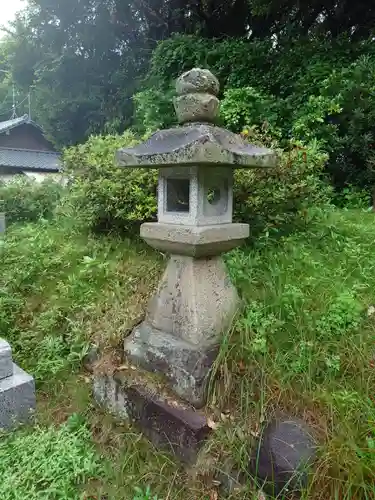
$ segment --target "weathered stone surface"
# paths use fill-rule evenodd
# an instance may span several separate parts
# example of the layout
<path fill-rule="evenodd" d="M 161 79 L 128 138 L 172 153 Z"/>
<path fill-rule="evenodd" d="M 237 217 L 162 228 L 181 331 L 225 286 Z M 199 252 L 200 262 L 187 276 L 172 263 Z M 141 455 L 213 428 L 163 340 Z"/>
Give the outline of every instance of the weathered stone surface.
<path fill-rule="evenodd" d="M 181 76 L 176 83 L 178 96 L 174 101 L 177 117 L 181 123 L 196 122 L 181 128 L 174 128 L 156 132 L 145 142 L 133 148 L 126 148 L 118 151 L 117 159 L 121 167 L 147 167 L 198 166 L 231 166 L 235 168 L 248 168 L 271 167 L 276 166 L 277 156 L 272 150 L 251 145 L 240 136 L 229 131 L 209 124 L 215 120 L 219 111 L 220 103 L 216 96 L 219 90 L 218 80 L 208 71 L 195 68 Z"/>
<path fill-rule="evenodd" d="M 229 167 L 208 168 L 192 166 L 193 167 L 173 167 L 160 169 L 158 191 L 158 222 L 172 224 L 203 226 L 226 224 L 232 223 L 233 203 L 233 169 Z M 185 198 L 184 203 L 188 205 L 182 212 L 180 202 L 181 198 Z M 171 211 L 171 198 L 177 208 Z M 217 196 L 213 199 L 209 199 L 212 192 Z"/>
<path fill-rule="evenodd" d="M 177 117 L 179 123 L 196 122 L 210 122 L 208 123 L 214 122 L 217 118 L 219 113 L 220 103 L 217 97 L 206 93 L 193 93 L 180 96 L 174 99 L 174 104 Z"/>
<path fill-rule="evenodd" d="M 86 370 L 90 372 L 92 372 L 94 363 L 99 360 L 99 350 L 97 346 L 96 345 L 92 345 L 86 355 L 84 356 L 83 361 L 83 365 Z"/>
<path fill-rule="evenodd" d="M 0 339 L 0 380 L 1 380 L 10 376 L 13 374 L 13 366 L 11 346 L 10 347 L 9 343 L 2 339 Z"/>
<path fill-rule="evenodd" d="M 229 328 L 239 305 L 239 298 L 237 292 L 230 279 L 223 261 L 220 256 L 207 259 L 195 259 L 191 257 L 172 255 L 159 285 L 158 290 L 150 302 L 146 316 L 146 322 L 154 329 L 170 334 L 178 340 L 181 340 L 202 348 L 219 344 L 222 332 Z"/>
<path fill-rule="evenodd" d="M 198 452 L 210 431 L 205 416 L 193 410 L 180 407 L 175 407 L 143 387 L 129 382 L 120 372 L 113 376 L 103 375 L 95 375 L 93 392 L 97 402 L 109 409 L 112 413 L 121 418 L 127 418 L 134 422 L 150 440 L 157 447 L 172 453 L 184 462 L 191 463 L 195 461 Z"/>
<path fill-rule="evenodd" d="M 93 395 L 96 402 L 107 409 L 112 414 L 121 419 L 130 419 L 131 417 L 129 410 L 129 403 L 126 391 L 120 390 L 120 385 L 115 380 L 111 374 L 94 374 L 93 381 Z"/>
<path fill-rule="evenodd" d="M 133 148 L 120 149 L 117 153 L 117 159 L 120 166 L 131 168 L 140 167 L 147 168 L 201 165 L 212 167 L 225 166 L 231 166 L 235 168 L 250 168 L 273 167 L 277 164 L 277 156 L 273 150 L 252 145 L 247 142 L 239 135 L 218 127 L 202 124 L 192 124 L 184 127 L 164 130 L 156 132 L 145 142 Z"/>
<path fill-rule="evenodd" d="M 152 223 L 146 223 L 141 226 L 140 234 L 142 238 L 152 247 L 163 252 L 166 252 L 177 255 L 183 255 L 198 258 L 216 256 L 240 246 L 249 235 L 249 226 L 246 224 L 227 224 L 207 226 L 186 226 L 174 224 Z"/>
<path fill-rule="evenodd" d="M 207 69 L 194 68 L 184 73 L 177 79 L 176 84 L 176 91 L 177 95 L 183 95 L 193 93 L 207 93 L 216 96 L 219 94 L 220 87 L 218 79 Z"/>
<path fill-rule="evenodd" d="M 165 332 L 155 329 L 149 323 L 145 322 L 134 330 L 124 343 L 125 356 L 132 362 L 151 372 L 163 374 L 169 382 L 171 388 L 177 395 L 197 408 L 203 407 L 206 400 L 206 392 L 209 373 L 218 351 L 217 346 L 206 346 L 194 345 Z"/>
<path fill-rule="evenodd" d="M 287 488 L 290 491 L 298 491 L 307 486 L 308 474 L 308 469 L 311 465 L 316 455 L 316 445 L 313 437 L 305 423 L 299 420 L 285 418 L 273 422 L 266 427 L 258 447 L 250 465 L 251 471 L 262 480 L 269 482 L 268 488 L 272 493 L 279 494 L 282 490 Z"/>
<path fill-rule="evenodd" d="M 0 429 L 8 430 L 21 423 L 27 423 L 31 421 L 35 408 L 35 386 L 33 378 L 14 364 L 13 367 L 13 375 L 0 381 Z"/>
<path fill-rule="evenodd" d="M 125 353 L 133 362 L 148 370 L 164 374 L 170 382 L 173 389 L 179 396 L 197 407 L 203 406 L 205 401 L 207 377 L 212 366 L 223 331 L 229 328 L 239 306 L 239 298 L 236 290 L 230 280 L 224 263 L 220 257 L 196 259 L 191 257 L 172 255 L 169 261 L 156 293 L 150 302 L 144 323 L 137 327 L 129 337 L 125 339 L 124 347 Z"/>
<path fill-rule="evenodd" d="M 236 467 L 234 463 L 230 459 L 222 464 L 217 464 L 219 465 L 215 473 L 215 480 L 219 483 L 219 487 L 223 494 L 230 495 L 234 494 L 237 491 L 242 489 L 246 483 L 247 478 L 245 474 Z"/>

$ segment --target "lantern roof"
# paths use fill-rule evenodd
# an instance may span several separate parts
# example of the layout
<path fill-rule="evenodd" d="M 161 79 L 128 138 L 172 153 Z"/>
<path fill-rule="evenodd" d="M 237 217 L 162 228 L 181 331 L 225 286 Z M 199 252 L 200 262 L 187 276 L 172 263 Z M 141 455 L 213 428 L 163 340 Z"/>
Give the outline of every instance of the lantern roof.
<path fill-rule="evenodd" d="M 260 147 L 250 144 L 241 136 L 223 128 L 214 125 L 219 113 L 219 101 L 217 97 L 219 90 L 219 83 L 215 77 L 210 71 L 202 69 L 194 69 L 183 74 L 177 81 L 176 86 L 177 96 L 174 102 L 177 117 L 182 126 L 158 131 L 151 136 L 148 140 L 134 147 L 121 149 L 117 153 L 117 161 L 122 167 L 156 168 L 199 165 L 216 167 L 221 166 L 236 168 L 254 168 L 275 167 L 277 160 L 276 153 L 271 149 Z"/>

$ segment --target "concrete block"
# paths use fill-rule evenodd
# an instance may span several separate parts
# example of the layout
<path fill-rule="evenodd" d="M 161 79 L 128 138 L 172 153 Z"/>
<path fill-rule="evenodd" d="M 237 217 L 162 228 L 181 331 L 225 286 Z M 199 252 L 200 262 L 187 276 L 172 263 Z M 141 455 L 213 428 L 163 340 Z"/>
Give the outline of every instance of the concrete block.
<path fill-rule="evenodd" d="M 10 376 L 13 374 L 13 368 L 12 353 L 11 346 L 4 340 L 0 338 L 0 380 L 1 380 Z"/>
<path fill-rule="evenodd" d="M 7 430 L 12 428 L 21 423 L 27 423 L 32 420 L 36 405 L 35 394 L 35 386 L 34 379 L 13 363 L 13 375 L 0 381 L 0 429 Z"/>

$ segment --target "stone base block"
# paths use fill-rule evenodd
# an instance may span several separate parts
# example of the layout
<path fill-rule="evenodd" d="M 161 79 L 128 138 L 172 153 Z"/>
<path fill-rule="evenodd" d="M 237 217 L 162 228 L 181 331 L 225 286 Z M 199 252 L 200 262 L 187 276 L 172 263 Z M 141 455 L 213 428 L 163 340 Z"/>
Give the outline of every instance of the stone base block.
<path fill-rule="evenodd" d="M 13 374 L 13 370 L 12 351 L 10 345 L 4 340 L 0 338 L 0 380 L 9 377 Z"/>
<path fill-rule="evenodd" d="M 217 256 L 221 254 L 229 251 L 243 244 L 244 240 L 249 237 L 249 225 L 241 223 L 232 223 L 218 224 L 206 226 L 186 225 L 162 223 L 146 223 L 142 224 L 140 233 L 142 238 L 152 247 L 158 250 L 176 255 L 183 255 L 197 258 Z"/>
<path fill-rule="evenodd" d="M 143 433 L 156 447 L 172 453 L 185 463 L 194 463 L 201 446 L 211 430 L 204 415 L 173 401 L 173 405 L 164 398 L 157 395 L 154 391 L 142 384 L 133 382 L 127 375 L 120 372 L 114 375 L 94 374 L 93 394 L 97 403 L 105 407 L 113 414 L 122 419 L 128 419 L 141 429 Z"/>
<path fill-rule="evenodd" d="M 34 413 L 36 404 L 35 397 L 35 386 L 34 379 L 13 363 L 12 375 L 0 381 L 0 429 L 7 430 L 12 428 L 21 423 L 27 423 L 31 421 Z"/>
<path fill-rule="evenodd" d="M 147 323 L 154 329 L 171 335 L 188 343 L 204 349 L 208 346 L 220 344 L 222 332 L 229 328 L 238 309 L 240 302 L 237 292 L 231 281 L 224 263 L 221 257 L 202 259 L 196 259 L 189 257 L 172 255 L 169 260 L 163 276 L 160 281 L 157 291 L 149 303 L 146 318 Z"/>
<path fill-rule="evenodd" d="M 179 396 L 197 408 L 203 407 L 206 400 L 206 386 L 209 373 L 218 351 L 218 347 L 203 348 L 178 339 L 171 335 L 153 328 L 145 321 L 133 330 L 132 334 L 125 340 L 124 348 L 126 357 L 132 362 L 151 372 L 160 373 L 164 375 L 170 383 L 171 389 Z"/>

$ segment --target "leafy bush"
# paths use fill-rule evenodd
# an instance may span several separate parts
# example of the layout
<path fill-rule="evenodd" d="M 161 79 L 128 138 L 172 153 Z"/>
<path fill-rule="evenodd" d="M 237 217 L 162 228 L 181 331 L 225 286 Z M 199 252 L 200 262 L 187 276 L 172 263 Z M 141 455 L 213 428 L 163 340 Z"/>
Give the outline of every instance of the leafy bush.
<path fill-rule="evenodd" d="M 291 97 L 290 100 L 295 108 L 293 130 L 295 136 L 304 139 L 309 135 L 318 138 L 323 144 L 330 155 L 329 170 L 334 178 L 335 184 L 341 187 L 351 184 L 363 187 L 371 187 L 375 181 L 374 169 L 375 163 L 375 155 L 374 151 L 375 137 L 374 121 L 375 117 L 375 54 L 360 57 L 344 67 L 333 69 L 328 76 L 320 81 L 317 89 L 303 102 L 300 96 Z"/>
<path fill-rule="evenodd" d="M 266 126 L 268 133 L 272 133 L 276 137 L 280 137 L 281 135 L 277 128 L 277 107 L 275 99 L 263 94 L 252 87 L 242 87 L 237 89 L 233 88 L 227 89 L 224 93 L 224 98 L 221 103 L 221 116 L 226 126 L 236 132 L 250 126 L 255 126 L 259 127 Z"/>
<path fill-rule="evenodd" d="M 6 218 L 9 223 L 15 222 L 36 221 L 41 218 L 47 219 L 52 217 L 55 208 L 62 194 L 64 188 L 61 184 L 53 180 L 47 179 L 40 183 L 25 176 L 20 176 L 6 183 L 0 183 L 0 211 L 4 210 L 6 214 Z"/>
<path fill-rule="evenodd" d="M 77 415 L 72 415 L 67 422 L 59 428 L 52 427 L 45 429 L 38 426 L 33 432 L 25 431 L 19 431 L 3 438 L 0 441 L 0 473 L 1 477 L 0 490 L 0 496 L 2 500 L 52 500 L 79 500 L 83 497 L 79 491 L 79 486 L 84 486 L 84 482 L 101 473 L 100 458 L 96 455 L 89 430 Z"/>
<path fill-rule="evenodd" d="M 335 193 L 333 199 L 335 205 L 341 208 L 352 209 L 366 209 L 368 210 L 372 203 L 372 199 L 368 190 L 358 188 L 354 186 L 350 185 Z"/>
<path fill-rule="evenodd" d="M 148 133 L 158 129 L 167 128 L 176 124 L 176 119 L 173 104 L 174 89 L 171 84 L 171 88 L 162 91 L 153 88 L 147 89 L 138 93 L 133 96 L 135 107 L 135 129 Z"/>
<path fill-rule="evenodd" d="M 118 167 L 115 160 L 115 153 L 121 147 L 132 146 L 138 142 L 133 134 L 128 132 L 123 135 L 93 136 L 84 144 L 65 150 L 64 156 L 65 172 L 71 179 L 69 194 L 63 201 L 59 212 L 70 213 L 78 220 L 83 222 L 86 226 L 99 230 L 125 230 L 130 231 L 141 221 L 153 219 L 156 213 L 156 196 L 157 172 L 153 170 L 139 169 L 126 169 Z"/>
<path fill-rule="evenodd" d="M 328 156 L 321 151 L 318 142 L 314 141 L 304 147 L 301 143 L 294 144 L 292 150 L 280 154 L 280 160 L 277 167 L 273 169 L 255 170 L 236 170 L 235 175 L 235 219 L 251 223 L 252 233 L 263 231 L 276 233 L 296 228 L 300 224 L 308 221 L 308 208 L 318 205 L 324 205 L 329 199 L 330 189 L 319 177 L 323 170 Z M 261 134 L 250 129 L 246 131 L 251 142 L 259 144 L 259 138 L 268 145 L 278 147 L 275 141 L 267 142 L 267 135 Z"/>

